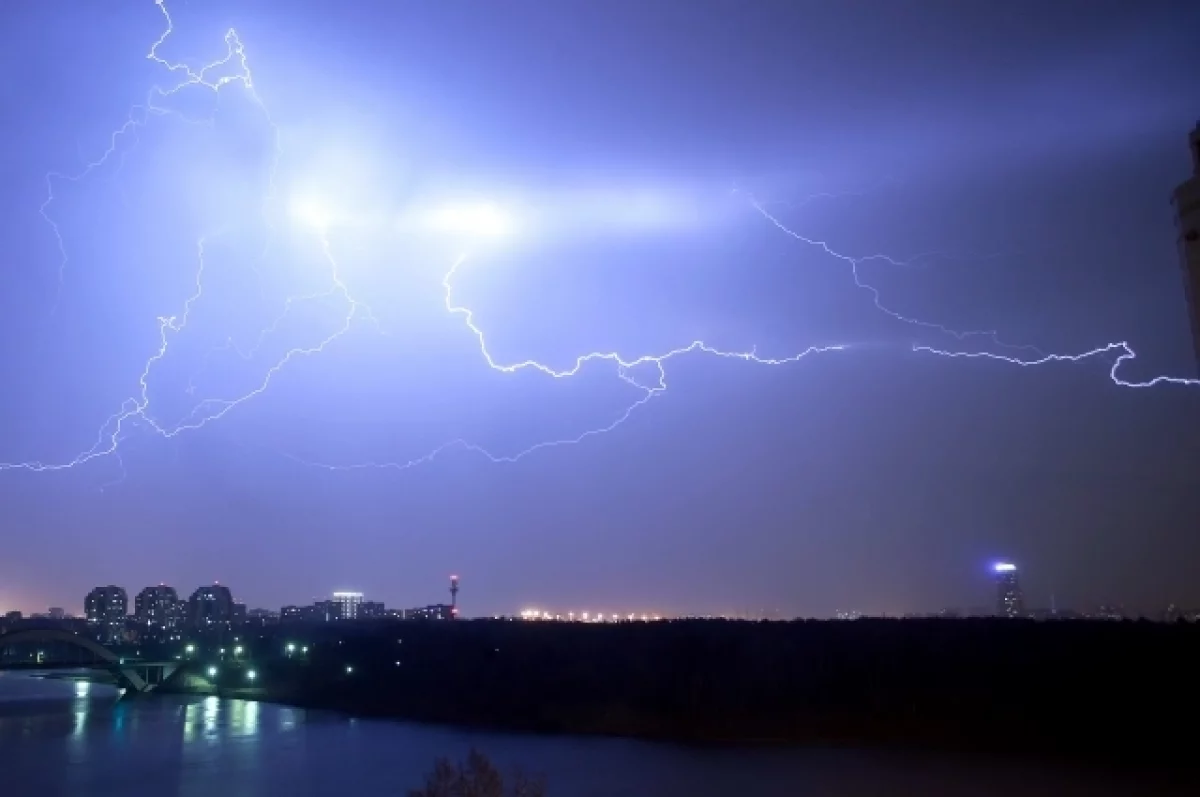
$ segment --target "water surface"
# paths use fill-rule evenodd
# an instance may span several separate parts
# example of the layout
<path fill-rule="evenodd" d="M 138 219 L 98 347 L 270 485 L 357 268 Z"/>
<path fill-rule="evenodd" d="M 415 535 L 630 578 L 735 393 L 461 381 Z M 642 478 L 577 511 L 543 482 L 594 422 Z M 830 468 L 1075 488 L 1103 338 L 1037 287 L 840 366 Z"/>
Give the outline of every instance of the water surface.
<path fill-rule="evenodd" d="M 0 672 L 0 795 L 15 797 L 405 797 L 439 756 L 462 757 L 474 746 L 505 769 L 517 767 L 544 775 L 550 797 L 857 797 L 864 795 L 969 795 L 973 797 L 1100 797 L 1195 794 L 1103 773 L 1028 767 L 1008 762 L 910 754 L 810 749 L 704 749 L 617 739 L 484 733 L 390 721 L 365 720 L 250 701 L 165 696 L 120 701 L 114 687 Z"/>

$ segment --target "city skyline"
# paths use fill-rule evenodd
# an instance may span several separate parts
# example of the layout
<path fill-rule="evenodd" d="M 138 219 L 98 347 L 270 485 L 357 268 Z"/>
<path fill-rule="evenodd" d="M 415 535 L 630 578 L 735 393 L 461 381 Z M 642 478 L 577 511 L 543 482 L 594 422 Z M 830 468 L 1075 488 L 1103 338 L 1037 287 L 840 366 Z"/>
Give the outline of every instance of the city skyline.
<path fill-rule="evenodd" d="M 1131 605 L 1114 595 L 1097 602 L 1077 604 L 1062 600 L 1053 593 L 1027 601 L 1021 581 L 1026 571 L 1011 561 L 1001 560 L 980 569 L 981 586 L 993 589 L 990 604 L 985 590 L 966 603 L 958 605 L 868 609 L 842 607 L 827 614 L 789 613 L 777 607 L 725 607 L 720 610 L 679 607 L 668 611 L 653 607 L 630 608 L 636 601 L 618 609 L 595 600 L 588 609 L 585 605 L 565 609 L 543 601 L 528 601 L 519 607 L 496 607 L 462 614 L 463 618 L 514 617 L 523 619 L 590 620 L 656 619 L 678 617 L 712 617 L 758 619 L 948 616 L 1047 617 L 1071 615 L 1097 617 L 1158 618 L 1169 612 L 1196 613 L 1200 607 L 1172 600 L 1158 606 Z M 111 590 L 119 590 L 122 609 L 120 620 L 143 616 L 142 602 L 157 603 L 166 595 L 168 603 L 185 607 L 199 595 L 214 589 L 224 590 L 230 608 L 239 606 L 242 613 L 267 612 L 277 620 L 292 611 L 323 607 L 328 619 L 336 617 L 345 619 L 358 617 L 357 607 L 366 605 L 381 613 L 398 605 L 431 608 L 440 601 L 387 601 L 360 591 L 336 589 L 304 599 L 248 604 L 232 587 L 215 582 L 181 592 L 172 585 L 162 582 L 140 588 L 135 592 L 119 585 L 98 586 L 90 589 L 79 613 L 61 607 L 71 605 L 68 600 L 58 607 L 32 610 L 0 604 L 0 617 L 13 610 L 26 616 L 54 618 L 56 613 L 93 618 L 93 595 L 98 603 L 111 603 Z M 456 573 L 448 578 L 451 606 L 457 606 L 461 581 Z M 148 613 L 165 610 L 161 606 Z"/>
<path fill-rule="evenodd" d="M 251 607 L 348 588 L 403 606 L 443 592 L 431 573 L 463 572 L 473 613 L 540 605 L 715 614 L 742 607 L 827 617 L 844 610 L 897 613 L 981 604 L 978 563 L 1013 557 L 1028 604 L 1198 605 L 1200 390 L 1180 268 L 1196 250 L 1189 233 L 1200 55 L 1184 32 L 1200 25 L 1200 9 L 1189 3 L 1028 5 L 1030 13 L 930 5 L 893 19 L 872 10 L 766 1 L 735 10 L 715 4 L 685 15 L 628 0 L 571 11 L 529 2 L 522 13 L 365 3 L 333 16 L 313 2 L 192 6 L 144 2 L 117 11 L 30 6 L 15 14 L 6 70 L 40 77 L 12 86 L 11 148 L 1 158 L 8 258 L 0 304 L 0 380 L 20 387 L 0 393 L 0 605 L 71 606 L 99 580 L 114 583 L 235 584 Z"/>

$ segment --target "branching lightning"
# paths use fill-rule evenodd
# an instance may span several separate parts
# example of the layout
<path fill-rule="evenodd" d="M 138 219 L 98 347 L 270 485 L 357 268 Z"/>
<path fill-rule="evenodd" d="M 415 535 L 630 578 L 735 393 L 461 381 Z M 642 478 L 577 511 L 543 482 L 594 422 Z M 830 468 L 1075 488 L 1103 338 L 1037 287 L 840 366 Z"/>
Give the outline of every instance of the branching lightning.
<path fill-rule="evenodd" d="M 254 388 L 234 397 L 205 399 L 198 402 L 184 419 L 169 425 L 153 415 L 149 393 L 152 370 L 168 356 L 172 339 L 183 333 L 194 305 L 204 299 L 205 243 L 220 233 L 201 237 L 196 244 L 197 265 L 194 291 L 185 299 L 179 314 L 158 318 L 158 347 L 146 360 L 139 375 L 137 392 L 103 423 L 92 446 L 69 460 L 58 462 L 32 461 L 0 464 L 0 470 L 56 471 L 73 468 L 103 457 L 115 456 L 124 472 L 118 449 L 130 430 L 139 426 L 168 439 L 221 419 L 236 408 L 266 391 L 279 372 L 294 360 L 320 352 L 348 331 L 357 319 L 375 320 L 370 308 L 353 297 L 342 279 L 325 230 L 316 230 L 321 252 L 330 269 L 330 288 L 315 295 L 288 298 L 281 316 L 259 336 L 259 344 L 276 329 L 283 319 L 297 304 L 318 299 L 340 298 L 346 307 L 343 322 L 314 345 L 291 347 L 268 368 Z M 144 104 L 132 109 L 126 122 L 110 136 L 110 145 L 100 157 L 72 176 L 54 173 L 47 175 L 47 197 L 39 209 L 53 231 L 60 255 L 58 276 L 60 291 L 69 259 L 60 229 L 48 210 L 55 198 L 54 187 L 58 180 L 81 181 L 109 162 L 119 152 L 121 138 L 133 135 L 153 117 L 174 116 L 186 122 L 197 123 L 160 104 L 164 100 L 190 87 L 206 89 L 216 94 L 229 85 L 240 85 L 264 115 L 275 139 L 268 193 L 263 199 L 264 211 L 275 195 L 275 174 L 281 154 L 277 129 L 255 88 L 245 49 L 235 29 L 225 33 L 225 56 L 196 69 L 186 64 L 167 61 L 158 52 L 174 31 L 174 24 L 164 0 L 154 0 L 165 22 L 164 30 L 145 56 L 179 80 L 168 88 L 153 86 Z M 219 74 L 232 65 L 236 67 L 234 74 Z M 253 357 L 258 345 L 245 356 Z"/>
<path fill-rule="evenodd" d="M 246 362 L 259 360 L 264 343 L 277 334 L 283 321 L 297 308 L 307 303 L 334 302 L 341 308 L 341 321 L 308 345 L 292 346 L 264 366 L 254 386 L 233 396 L 200 398 L 183 418 L 168 423 L 156 410 L 150 398 L 152 376 L 171 351 L 171 342 L 185 333 L 193 307 L 205 300 L 206 245 L 221 236 L 220 230 L 200 237 L 196 244 L 195 286 L 176 314 L 157 318 L 157 344 L 142 365 L 133 394 L 101 424 L 92 445 L 70 459 L 57 462 L 30 461 L 0 464 L 0 470 L 63 471 L 103 458 L 115 458 L 123 476 L 122 443 L 135 428 L 169 439 L 217 422 L 242 405 L 265 393 L 281 371 L 300 359 L 325 352 L 359 321 L 379 325 L 369 306 L 357 299 L 342 276 L 324 219 L 314 212 L 307 215 L 310 231 L 329 274 L 325 290 L 287 297 L 281 310 L 248 347 L 238 346 L 232 338 L 206 355 L 202 368 L 223 351 L 233 351 Z M 615 352 L 594 351 L 579 356 L 565 368 L 555 368 L 533 359 L 504 363 L 495 359 L 471 308 L 454 301 L 454 282 L 468 258 L 465 254 L 454 261 L 442 280 L 445 311 L 461 320 L 488 368 L 506 375 L 529 370 L 555 380 L 571 378 L 592 364 L 607 365 L 634 391 L 635 398 L 614 420 L 571 437 L 538 442 L 514 453 L 498 454 L 464 440 L 452 440 L 415 459 L 351 464 L 305 463 L 335 470 L 370 468 L 409 469 L 455 450 L 472 452 L 496 463 L 515 462 L 541 449 L 575 444 L 616 429 L 641 408 L 667 391 L 667 361 L 694 353 L 764 365 L 785 365 L 815 354 L 852 349 L 850 344 L 811 346 L 795 354 L 779 357 L 760 356 L 756 350 L 726 350 L 698 340 L 665 352 L 626 358 Z M 191 124 L 214 124 L 214 119 L 190 119 L 163 104 L 169 98 L 188 88 L 208 90 L 216 96 L 231 86 L 240 87 L 259 109 L 274 139 L 268 189 L 262 199 L 264 224 L 272 231 L 269 209 L 277 197 L 276 175 L 282 156 L 279 131 L 256 89 L 243 42 L 233 28 L 225 34 L 225 55 L 198 68 L 163 58 L 158 54 L 175 29 L 164 0 L 154 0 L 164 22 L 164 29 L 145 56 L 175 81 L 167 87 L 153 86 L 143 103 L 131 109 L 126 121 L 110 135 L 107 150 L 73 174 L 50 172 L 46 177 L 46 194 L 39 211 L 52 231 L 58 252 L 58 286 L 60 293 L 70 264 L 59 222 L 50 213 L 60 183 L 82 181 L 115 159 L 122 163 L 141 131 L 153 118 L 170 117 Z M 1137 356 L 1127 342 L 1115 342 L 1077 354 L 1048 354 L 1033 346 L 1006 344 L 991 330 L 956 331 L 942 324 L 906 315 L 885 305 L 878 289 L 861 277 L 860 266 L 873 261 L 905 267 L 921 257 L 903 261 L 881 254 L 854 258 L 835 249 L 829 243 L 797 233 L 753 197 L 742 194 L 763 219 L 788 236 L 849 267 L 854 286 L 869 293 L 876 308 L 896 321 L 950 338 L 959 346 L 978 338 L 1003 351 L 946 349 L 915 343 L 911 351 L 943 357 L 995 360 L 1024 367 L 1111 357 L 1110 380 L 1121 387 L 1146 388 L 1162 385 L 1200 387 L 1200 380 L 1161 376 L 1138 382 L 1120 378 L 1119 369 Z M 194 374 L 185 392 L 193 397 L 197 390 Z"/>

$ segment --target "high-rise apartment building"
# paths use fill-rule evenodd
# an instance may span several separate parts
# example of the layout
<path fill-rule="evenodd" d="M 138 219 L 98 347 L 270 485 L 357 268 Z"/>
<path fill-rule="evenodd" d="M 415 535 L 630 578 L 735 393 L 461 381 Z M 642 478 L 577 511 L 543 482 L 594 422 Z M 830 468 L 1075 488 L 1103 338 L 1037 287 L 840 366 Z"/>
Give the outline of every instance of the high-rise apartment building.
<path fill-rule="evenodd" d="M 1025 615 L 1025 609 L 1016 566 L 1010 563 L 1002 562 L 994 565 L 997 593 L 996 613 L 1000 616 L 1007 617 L 1021 617 Z"/>
<path fill-rule="evenodd" d="M 1200 371 L 1200 121 L 1189 135 L 1193 172 L 1192 176 L 1175 189 L 1172 196 L 1172 202 L 1176 214 L 1177 240 L 1183 272 L 1186 299 L 1188 306 L 1197 370 Z"/>
<path fill-rule="evenodd" d="M 384 603 L 375 601 L 363 601 L 358 608 L 357 619 L 383 619 L 386 615 L 386 609 Z"/>
<path fill-rule="evenodd" d="M 344 592 L 334 592 L 332 598 L 332 602 L 336 608 L 336 618 L 344 620 L 358 619 L 360 608 L 363 602 L 364 595 L 359 592 Z"/>
<path fill-rule="evenodd" d="M 220 624 L 231 624 L 234 613 L 234 602 L 229 588 L 219 584 L 204 586 L 194 591 L 188 600 L 187 619 L 189 624 L 201 630 Z"/>
<path fill-rule="evenodd" d="M 160 631 L 171 629 L 182 623 L 181 608 L 177 592 L 174 588 L 162 584 L 143 589 L 135 598 L 135 617 L 139 624 Z"/>
<path fill-rule="evenodd" d="M 114 642 L 119 640 L 124 630 L 124 625 L 128 611 L 127 591 L 120 587 L 110 585 L 95 588 L 88 593 L 85 599 L 85 616 L 89 625 L 97 637 L 104 642 Z"/>
<path fill-rule="evenodd" d="M 305 620 L 315 622 L 331 622 L 341 619 L 341 613 L 342 609 L 341 605 L 331 600 L 319 601 L 307 607 L 303 607 L 304 617 Z"/>
<path fill-rule="evenodd" d="M 433 605 L 405 610 L 403 611 L 403 619 L 410 620 L 451 620 L 456 618 L 457 612 L 456 607 L 446 604 L 437 604 Z"/>

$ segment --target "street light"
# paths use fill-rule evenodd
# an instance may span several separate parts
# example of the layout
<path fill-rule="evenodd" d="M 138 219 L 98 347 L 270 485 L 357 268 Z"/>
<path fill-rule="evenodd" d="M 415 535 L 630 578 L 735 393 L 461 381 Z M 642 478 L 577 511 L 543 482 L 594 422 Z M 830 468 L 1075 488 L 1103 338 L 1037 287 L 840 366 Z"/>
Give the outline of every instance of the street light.
<path fill-rule="evenodd" d="M 251 669 L 247 672 L 246 676 L 249 681 L 254 681 L 256 678 L 256 671 Z"/>
<path fill-rule="evenodd" d="M 295 652 L 296 647 L 294 643 L 287 643 L 286 650 L 289 656 Z"/>
<path fill-rule="evenodd" d="M 240 645 L 235 647 L 233 652 L 236 657 L 240 657 L 243 653 L 243 649 Z"/>
<path fill-rule="evenodd" d="M 188 644 L 185 648 L 185 652 L 189 657 L 194 653 L 195 649 L 194 644 Z"/>
<path fill-rule="evenodd" d="M 218 672 L 217 668 L 214 666 L 210 666 L 207 671 L 208 677 L 211 679 L 215 678 Z"/>

